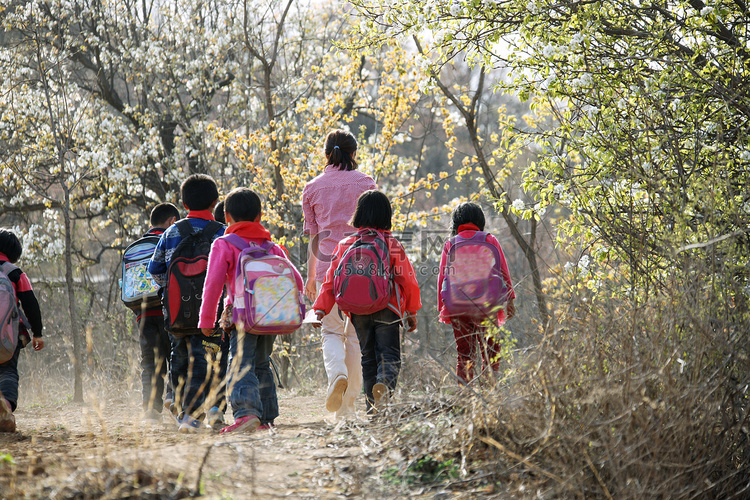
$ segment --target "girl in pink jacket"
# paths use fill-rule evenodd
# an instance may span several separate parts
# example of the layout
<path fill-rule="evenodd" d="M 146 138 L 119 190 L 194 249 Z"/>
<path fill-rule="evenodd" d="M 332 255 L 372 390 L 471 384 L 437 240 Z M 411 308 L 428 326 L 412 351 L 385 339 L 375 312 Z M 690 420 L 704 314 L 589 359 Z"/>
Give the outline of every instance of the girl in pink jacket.
<path fill-rule="evenodd" d="M 276 334 L 255 334 L 236 329 L 233 324 L 230 335 L 230 368 L 227 386 L 235 420 L 233 424 L 222 429 L 220 433 L 233 432 L 250 432 L 260 428 L 272 428 L 279 411 L 275 383 L 270 361 Z M 260 197 L 249 188 L 236 188 L 228 194 L 225 200 L 225 214 L 228 227 L 224 236 L 216 239 L 212 244 L 204 286 L 199 325 L 204 335 L 211 336 L 214 332 L 218 305 L 225 285 L 227 289 L 226 308 L 231 308 L 232 299 L 235 295 L 235 276 L 237 261 L 241 250 L 230 241 L 231 235 L 236 235 L 252 246 L 268 245 L 272 236 L 260 223 L 262 211 Z M 268 253 L 287 259 L 287 255 L 281 246 L 272 243 Z M 297 271 L 295 277 L 298 289 L 302 290 L 303 285 L 301 276 Z"/>

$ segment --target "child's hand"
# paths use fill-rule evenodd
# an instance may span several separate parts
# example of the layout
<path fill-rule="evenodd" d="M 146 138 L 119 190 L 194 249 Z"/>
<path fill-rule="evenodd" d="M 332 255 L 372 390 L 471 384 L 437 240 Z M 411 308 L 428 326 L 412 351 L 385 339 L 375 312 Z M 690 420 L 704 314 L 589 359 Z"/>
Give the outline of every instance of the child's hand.
<path fill-rule="evenodd" d="M 511 298 L 507 303 L 505 309 L 506 315 L 506 319 L 510 319 L 514 317 L 515 313 L 514 299 Z"/>
<path fill-rule="evenodd" d="M 317 297 L 317 292 L 316 281 L 309 277 L 305 284 L 305 288 L 304 292 L 306 297 L 313 303 Z"/>
<path fill-rule="evenodd" d="M 410 314 L 406 317 L 407 323 L 407 332 L 412 332 L 416 330 L 417 326 L 417 319 L 416 315 Z"/>
<path fill-rule="evenodd" d="M 44 348 L 44 341 L 42 337 L 34 337 L 32 340 L 32 344 L 34 351 L 38 351 Z"/>
<path fill-rule="evenodd" d="M 213 336 L 216 330 L 212 328 L 201 328 L 202 334 L 207 337 L 209 337 Z"/>
<path fill-rule="evenodd" d="M 316 321 L 312 323 L 311 324 L 313 328 L 320 328 L 322 325 L 322 319 L 325 315 L 321 312 L 319 311 L 317 312 L 316 313 Z"/>

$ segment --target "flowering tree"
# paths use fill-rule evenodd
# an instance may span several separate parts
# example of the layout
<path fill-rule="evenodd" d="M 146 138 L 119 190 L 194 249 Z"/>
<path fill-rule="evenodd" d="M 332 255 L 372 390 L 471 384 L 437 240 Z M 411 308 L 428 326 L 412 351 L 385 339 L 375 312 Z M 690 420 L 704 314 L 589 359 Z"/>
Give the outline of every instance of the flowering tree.
<path fill-rule="evenodd" d="M 360 28 L 368 43 L 416 40 L 428 74 L 436 78 L 441 67 L 459 55 L 481 68 L 504 68 L 509 75 L 490 83 L 496 90 L 514 93 L 529 101 L 532 111 L 522 128 L 510 120 L 498 127 L 506 154 L 525 149 L 538 155 L 538 160 L 527 165 L 525 187 L 537 200 L 534 209 L 563 204 L 572 216 L 558 228 L 599 263 L 609 259 L 627 263 L 631 285 L 658 285 L 687 251 L 719 247 L 740 259 L 730 273 L 741 272 L 747 261 L 746 228 L 749 198 L 743 187 L 748 181 L 747 95 L 741 82 L 747 81 L 746 12 L 733 1 L 709 5 L 699 1 L 675 2 L 645 8 L 640 2 L 591 3 L 534 1 L 513 2 L 424 1 L 390 4 L 367 0 L 355 2 L 364 17 Z M 513 207 L 506 198 L 500 210 L 528 216 L 526 206 Z M 471 93 L 453 98 L 471 110 Z M 451 91 L 434 79 L 439 91 Z"/>

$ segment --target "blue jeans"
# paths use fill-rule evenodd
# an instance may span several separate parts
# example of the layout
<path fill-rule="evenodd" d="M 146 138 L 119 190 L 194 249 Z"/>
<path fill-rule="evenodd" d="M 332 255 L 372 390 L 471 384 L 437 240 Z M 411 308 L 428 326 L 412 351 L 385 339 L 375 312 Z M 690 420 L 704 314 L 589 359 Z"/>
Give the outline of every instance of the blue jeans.
<path fill-rule="evenodd" d="M 164 327 L 164 316 L 158 316 L 141 316 L 139 324 L 140 335 L 142 396 L 144 410 L 153 409 L 158 412 L 162 412 L 165 380 L 171 349 L 170 337 Z M 168 387 L 168 393 L 172 390 Z"/>
<path fill-rule="evenodd" d="M 366 406 L 369 411 L 372 407 L 374 402 L 372 388 L 377 383 L 384 383 L 391 392 L 397 383 L 401 365 L 400 338 L 400 319 L 397 314 L 390 309 L 384 309 L 375 313 L 367 315 L 361 315 L 351 314 L 351 320 L 359 339 L 362 357 L 362 365 L 363 383 L 366 399 Z"/>
<path fill-rule="evenodd" d="M 20 341 L 15 352 L 11 359 L 0 365 L 0 392 L 5 399 L 10 403 L 11 409 L 14 412 L 17 406 L 19 381 L 18 366 L 18 359 L 21 348 Z"/>
<path fill-rule="evenodd" d="M 210 337 L 202 335 L 191 335 L 184 337 L 188 354 L 187 372 L 182 401 L 182 410 L 195 418 L 201 418 L 204 412 L 204 402 L 211 406 L 225 406 L 225 400 L 223 382 L 223 377 L 221 371 L 221 360 L 227 357 L 225 335 L 220 329 L 219 332 Z M 208 396 L 212 398 L 207 401 Z"/>
<path fill-rule="evenodd" d="M 235 419 L 251 415 L 257 416 L 263 424 L 272 423 L 279 413 L 276 387 L 270 360 L 276 335 L 257 335 L 234 329 L 231 334 L 230 343 L 230 365 L 228 383 L 228 389 Z"/>

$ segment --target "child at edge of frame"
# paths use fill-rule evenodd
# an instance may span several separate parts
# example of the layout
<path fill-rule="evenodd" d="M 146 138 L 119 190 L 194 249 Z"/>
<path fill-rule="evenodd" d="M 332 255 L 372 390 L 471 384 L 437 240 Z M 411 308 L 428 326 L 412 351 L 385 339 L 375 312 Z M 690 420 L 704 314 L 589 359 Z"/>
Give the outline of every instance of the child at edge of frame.
<path fill-rule="evenodd" d="M 16 432 L 16 421 L 13 412 L 17 409 L 19 383 L 18 362 L 20 350 L 29 342 L 29 333 L 33 334 L 31 341 L 34 350 L 38 351 L 44 348 L 42 317 L 39 304 L 26 274 L 14 265 L 22 255 L 23 248 L 17 236 L 11 231 L 4 229 L 0 229 L 0 267 L 12 283 L 15 292 L 16 304 L 20 306 L 27 321 L 27 326 L 22 320 L 19 325 L 19 333 L 17 345 L 14 353 L 8 361 L 0 364 L 0 432 Z M 31 333 L 26 328 L 30 327 Z"/>

